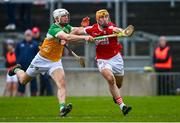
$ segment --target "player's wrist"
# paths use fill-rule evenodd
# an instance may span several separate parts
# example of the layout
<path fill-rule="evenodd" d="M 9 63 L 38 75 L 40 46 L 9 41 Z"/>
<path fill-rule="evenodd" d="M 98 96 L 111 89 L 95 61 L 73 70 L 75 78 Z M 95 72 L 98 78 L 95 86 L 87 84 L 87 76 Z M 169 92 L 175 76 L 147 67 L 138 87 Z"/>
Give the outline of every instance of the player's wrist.
<path fill-rule="evenodd" d="M 113 28 L 113 32 L 118 33 L 123 31 L 123 29 L 115 27 Z"/>
<path fill-rule="evenodd" d="M 86 36 L 86 39 L 84 40 L 91 42 L 95 41 L 93 40 L 95 39 L 91 36 Z"/>

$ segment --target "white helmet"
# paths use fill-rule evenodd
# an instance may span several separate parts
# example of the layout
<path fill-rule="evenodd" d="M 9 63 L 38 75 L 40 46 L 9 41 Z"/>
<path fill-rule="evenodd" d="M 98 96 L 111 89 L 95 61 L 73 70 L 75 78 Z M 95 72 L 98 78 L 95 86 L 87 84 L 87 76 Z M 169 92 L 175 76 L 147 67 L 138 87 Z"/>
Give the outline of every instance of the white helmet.
<path fill-rule="evenodd" d="M 57 23 L 60 23 L 60 18 L 65 15 L 69 15 L 69 13 L 66 9 L 60 8 L 62 9 L 57 9 L 53 11 L 53 17 L 54 19 L 58 18 L 59 22 Z"/>

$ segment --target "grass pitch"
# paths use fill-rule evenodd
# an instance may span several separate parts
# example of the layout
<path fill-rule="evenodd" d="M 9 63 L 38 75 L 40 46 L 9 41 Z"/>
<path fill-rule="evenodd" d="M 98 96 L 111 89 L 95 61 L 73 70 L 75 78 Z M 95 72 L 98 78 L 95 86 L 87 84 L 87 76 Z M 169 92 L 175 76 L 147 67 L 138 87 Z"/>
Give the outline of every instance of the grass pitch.
<path fill-rule="evenodd" d="M 114 104 L 111 97 L 68 97 L 66 102 L 72 102 L 73 106 L 73 110 L 67 117 L 63 118 L 59 117 L 58 104 L 56 97 L 27 97 L 19 98 L 21 97 L 12 98 L 8 98 L 0 97 L 0 121 L 44 121 L 67 121 L 74 122 L 72 121 L 88 122 L 86 121 L 95 122 L 93 121 L 100 122 L 107 122 L 112 121 L 110 122 L 129 121 L 140 121 L 144 122 L 149 121 L 149 122 L 158 121 L 163 121 L 161 122 L 169 121 L 167 122 L 174 121 L 180 121 L 180 96 L 157 96 L 155 97 L 124 97 L 125 103 L 132 106 L 132 110 L 127 116 L 123 116 L 118 106 Z"/>

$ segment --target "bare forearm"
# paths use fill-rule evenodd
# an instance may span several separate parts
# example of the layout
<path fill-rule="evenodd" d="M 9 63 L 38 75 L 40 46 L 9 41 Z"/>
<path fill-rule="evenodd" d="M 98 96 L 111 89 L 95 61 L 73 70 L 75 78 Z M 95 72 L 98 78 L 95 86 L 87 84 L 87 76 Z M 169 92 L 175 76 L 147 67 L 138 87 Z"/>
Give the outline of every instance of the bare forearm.
<path fill-rule="evenodd" d="M 57 37 L 62 40 L 65 40 L 67 42 L 74 42 L 82 40 L 91 41 L 93 40 L 93 37 L 91 36 L 80 35 L 68 34 L 62 32 L 58 34 Z"/>
<path fill-rule="evenodd" d="M 82 36 L 71 34 L 67 34 L 69 35 L 60 35 L 59 38 L 63 40 L 65 40 L 69 42 L 77 41 L 82 40 L 84 40 L 84 36 Z"/>
<path fill-rule="evenodd" d="M 113 32 L 118 33 L 123 31 L 123 29 L 122 28 L 114 27 L 113 28 Z"/>
<path fill-rule="evenodd" d="M 84 40 L 85 39 L 84 36 L 74 35 L 75 34 L 71 34 L 67 37 L 67 41 L 71 42 L 75 41 Z"/>
<path fill-rule="evenodd" d="M 75 28 L 71 31 L 70 35 L 71 34 L 81 35 L 84 34 L 84 27 L 74 27 Z"/>

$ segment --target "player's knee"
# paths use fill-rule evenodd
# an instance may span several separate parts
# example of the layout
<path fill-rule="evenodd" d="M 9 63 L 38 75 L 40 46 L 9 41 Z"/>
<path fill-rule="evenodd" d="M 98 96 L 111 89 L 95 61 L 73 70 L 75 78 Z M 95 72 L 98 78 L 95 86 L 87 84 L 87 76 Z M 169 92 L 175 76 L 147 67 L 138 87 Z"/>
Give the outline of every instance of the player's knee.
<path fill-rule="evenodd" d="M 62 79 L 58 81 L 59 85 L 58 83 L 59 87 L 60 88 L 65 88 L 65 79 Z"/>

